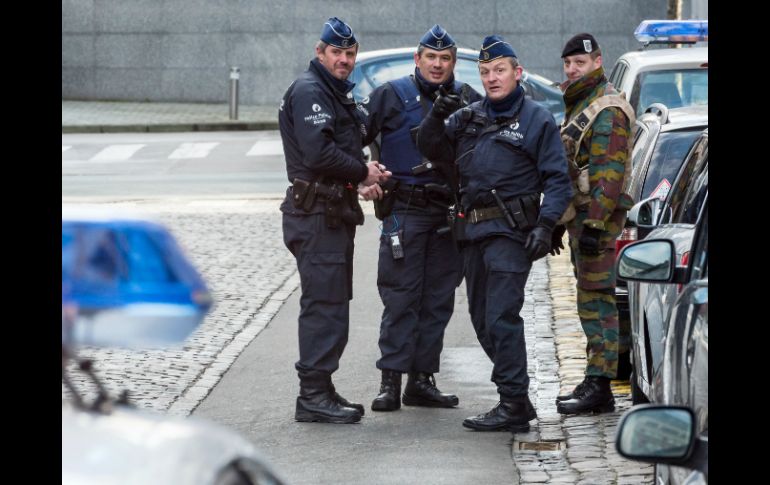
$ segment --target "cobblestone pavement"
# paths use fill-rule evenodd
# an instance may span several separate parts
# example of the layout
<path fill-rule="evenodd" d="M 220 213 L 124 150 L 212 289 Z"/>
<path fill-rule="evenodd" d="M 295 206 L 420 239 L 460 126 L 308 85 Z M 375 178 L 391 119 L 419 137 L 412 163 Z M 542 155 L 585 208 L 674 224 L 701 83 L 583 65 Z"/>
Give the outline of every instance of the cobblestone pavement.
<path fill-rule="evenodd" d="M 187 416 L 207 395 L 245 347 L 258 335 L 299 283 L 294 260 L 282 243 L 279 199 L 213 200 L 147 200 L 114 204 L 139 209 L 167 224 L 203 275 L 213 292 L 216 305 L 203 323 L 181 348 L 146 351 L 103 349 L 82 349 L 80 355 L 96 360 L 96 371 L 113 395 L 126 388 L 137 407 Z M 519 475 L 513 484 L 560 483 L 601 485 L 652 484 L 652 466 L 622 459 L 615 450 L 614 438 L 620 415 L 630 407 L 628 381 L 612 381 L 617 411 L 601 415 L 563 416 L 556 412 L 555 399 L 558 394 L 570 392 L 582 379 L 585 362 L 585 340 L 575 308 L 575 283 L 568 253 L 550 256 L 534 264 L 527 284 L 523 315 L 528 353 L 528 371 L 531 378 L 530 393 L 538 413 L 537 423 L 529 433 L 512 435 L 511 455 Z M 90 400 L 96 393 L 78 373 L 72 372 L 73 380 Z M 458 301 L 464 297 L 463 284 L 458 290 Z M 62 386 L 62 398 L 67 399 L 69 392 Z M 372 212 L 368 203 L 364 211 Z"/>
<path fill-rule="evenodd" d="M 555 400 L 557 395 L 570 392 L 583 378 L 585 366 L 585 338 L 576 311 L 575 281 L 568 251 L 558 256 L 549 256 L 534 265 L 528 282 L 523 312 L 528 353 L 528 370 L 531 377 L 530 396 L 536 396 L 534 403 L 538 413 L 538 424 L 525 434 L 515 434 L 512 443 L 512 456 L 519 474 L 519 484 L 556 483 L 584 485 L 610 485 L 653 484 L 653 466 L 624 459 L 616 453 L 614 442 L 617 425 L 621 415 L 631 406 L 628 381 L 612 381 L 612 387 L 616 402 L 616 412 L 596 415 L 562 416 L 556 410 Z"/>

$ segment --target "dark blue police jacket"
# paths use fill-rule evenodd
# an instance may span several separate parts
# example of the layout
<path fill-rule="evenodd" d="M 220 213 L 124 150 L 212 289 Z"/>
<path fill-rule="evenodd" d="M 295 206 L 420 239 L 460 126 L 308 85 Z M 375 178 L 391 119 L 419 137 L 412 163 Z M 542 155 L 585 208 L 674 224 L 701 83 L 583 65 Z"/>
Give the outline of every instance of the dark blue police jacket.
<path fill-rule="evenodd" d="M 363 107 L 367 115 L 365 145 L 371 143 L 378 134 L 382 132 L 380 160 L 393 174 L 392 178 L 408 184 L 424 184 L 442 182 L 435 170 L 417 176 L 413 175 L 411 169 L 423 162 L 423 157 L 418 150 L 409 131 L 419 126 L 421 121 L 434 105 L 429 96 L 422 94 L 410 75 L 385 83 L 374 90 L 368 99 L 364 99 Z M 464 83 L 455 80 L 451 91 L 460 95 Z M 481 99 L 480 95 L 469 86 L 470 101 Z"/>
<path fill-rule="evenodd" d="M 368 171 L 362 157 L 363 119 L 356 109 L 355 101 L 348 94 L 353 85 L 348 86 L 348 92 L 341 92 L 334 84 L 339 84 L 318 60 L 314 59 L 307 70 L 288 88 L 281 102 L 278 116 L 289 181 L 299 178 L 308 181 L 324 179 L 357 184 L 366 178 Z M 280 207 L 283 212 L 300 213 L 292 207 L 290 195 Z"/>
<path fill-rule="evenodd" d="M 530 194 L 544 194 L 539 219 L 548 221 L 552 224 L 560 218 L 572 197 L 572 189 L 567 170 L 567 162 L 558 127 L 551 112 L 525 96 L 520 96 L 510 109 L 491 121 L 488 114 L 488 99 L 476 102 L 456 112 L 445 122 L 432 116 L 426 117 L 421 126 L 419 144 L 420 151 L 432 160 L 450 162 L 454 160 L 459 166 L 462 204 L 465 209 L 494 206 L 495 201 L 489 190 L 495 189 L 503 200 Z M 492 234 L 515 234 L 502 217 L 466 225 L 466 235 L 472 240 L 477 240 Z"/>

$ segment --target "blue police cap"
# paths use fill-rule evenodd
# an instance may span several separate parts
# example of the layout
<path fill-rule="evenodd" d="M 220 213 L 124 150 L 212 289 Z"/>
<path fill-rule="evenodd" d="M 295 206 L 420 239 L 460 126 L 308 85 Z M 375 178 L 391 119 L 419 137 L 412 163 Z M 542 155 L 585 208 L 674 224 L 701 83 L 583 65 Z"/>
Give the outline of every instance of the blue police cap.
<path fill-rule="evenodd" d="M 504 57 L 509 57 L 518 58 L 510 44 L 504 41 L 502 37 L 497 35 L 493 35 L 485 38 L 483 41 L 481 49 L 479 53 L 479 63 L 485 63 Z"/>
<path fill-rule="evenodd" d="M 438 24 L 429 29 L 420 41 L 420 45 L 439 51 L 449 48 L 455 45 L 455 43 L 451 36 Z"/>
<path fill-rule="evenodd" d="M 328 19 L 323 28 L 320 39 L 327 44 L 341 48 L 347 48 L 355 46 L 357 43 L 352 30 L 345 22 L 335 17 L 333 17 Z"/>

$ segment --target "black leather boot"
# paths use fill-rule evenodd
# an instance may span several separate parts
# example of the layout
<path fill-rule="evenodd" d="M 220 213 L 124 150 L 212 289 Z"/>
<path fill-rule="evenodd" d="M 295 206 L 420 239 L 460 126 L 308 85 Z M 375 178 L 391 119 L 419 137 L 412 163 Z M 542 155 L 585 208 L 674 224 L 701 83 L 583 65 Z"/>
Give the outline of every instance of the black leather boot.
<path fill-rule="evenodd" d="M 459 404 L 459 398 L 455 395 L 442 393 L 436 386 L 435 379 L 433 374 L 418 372 L 410 372 L 407 383 L 405 387 L 402 399 L 404 405 L 434 407 L 453 407 Z"/>
<path fill-rule="evenodd" d="M 582 382 L 577 385 L 571 393 L 564 395 L 560 395 L 556 397 L 556 402 L 564 401 L 572 399 L 580 395 L 585 387 L 586 382 L 585 377 Z"/>
<path fill-rule="evenodd" d="M 336 401 L 343 406 L 355 409 L 359 411 L 362 416 L 365 414 L 364 406 L 362 404 L 351 402 L 346 399 L 336 392 L 335 386 L 330 379 L 329 385 L 329 389 L 331 394 Z"/>
<path fill-rule="evenodd" d="M 331 379 L 329 374 L 314 372 L 301 372 L 300 377 L 300 394 L 297 398 L 296 403 L 295 420 L 301 422 L 342 423 L 355 423 L 360 421 L 362 415 L 358 410 L 341 405 L 334 397 L 334 393 L 330 392 Z"/>
<path fill-rule="evenodd" d="M 401 404 L 400 395 L 401 391 L 402 377 L 401 372 L 382 369 L 382 381 L 381 382 L 380 393 L 372 402 L 371 406 L 373 411 L 393 411 L 401 408 Z"/>
<path fill-rule="evenodd" d="M 528 432 L 530 428 L 529 421 L 537 418 L 537 414 L 528 396 L 524 395 L 511 398 L 504 398 L 489 412 L 465 419 L 462 423 L 464 427 L 479 431 L 497 431 Z"/>
<path fill-rule="evenodd" d="M 568 400 L 561 401 L 557 401 L 557 411 L 562 414 L 596 413 L 609 412 L 614 411 L 614 398 L 610 386 L 610 378 L 595 376 L 586 376 L 584 383 L 584 387 L 579 394 Z"/>

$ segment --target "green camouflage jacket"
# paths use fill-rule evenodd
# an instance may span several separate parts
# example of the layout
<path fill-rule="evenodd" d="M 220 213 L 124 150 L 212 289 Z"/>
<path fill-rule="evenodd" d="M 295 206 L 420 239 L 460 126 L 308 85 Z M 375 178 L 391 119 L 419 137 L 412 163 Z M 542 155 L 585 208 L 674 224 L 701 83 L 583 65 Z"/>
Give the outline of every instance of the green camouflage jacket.
<path fill-rule="evenodd" d="M 576 166 L 583 167 L 589 163 L 590 202 L 587 217 L 584 221 L 585 226 L 605 230 L 605 224 L 615 210 L 626 210 L 632 207 L 633 199 L 627 194 L 621 194 L 625 175 L 625 164 L 626 158 L 632 156 L 629 152 L 629 143 L 631 135 L 631 127 L 629 121 L 619 108 L 610 107 L 599 113 L 592 126 L 588 129 L 579 149 Z M 618 94 L 604 75 L 604 71 L 601 67 L 569 85 L 564 92 L 565 110 L 565 125 L 575 116 L 579 114 L 595 99 L 606 94 Z M 578 173 L 570 168 L 570 176 L 574 181 Z"/>

